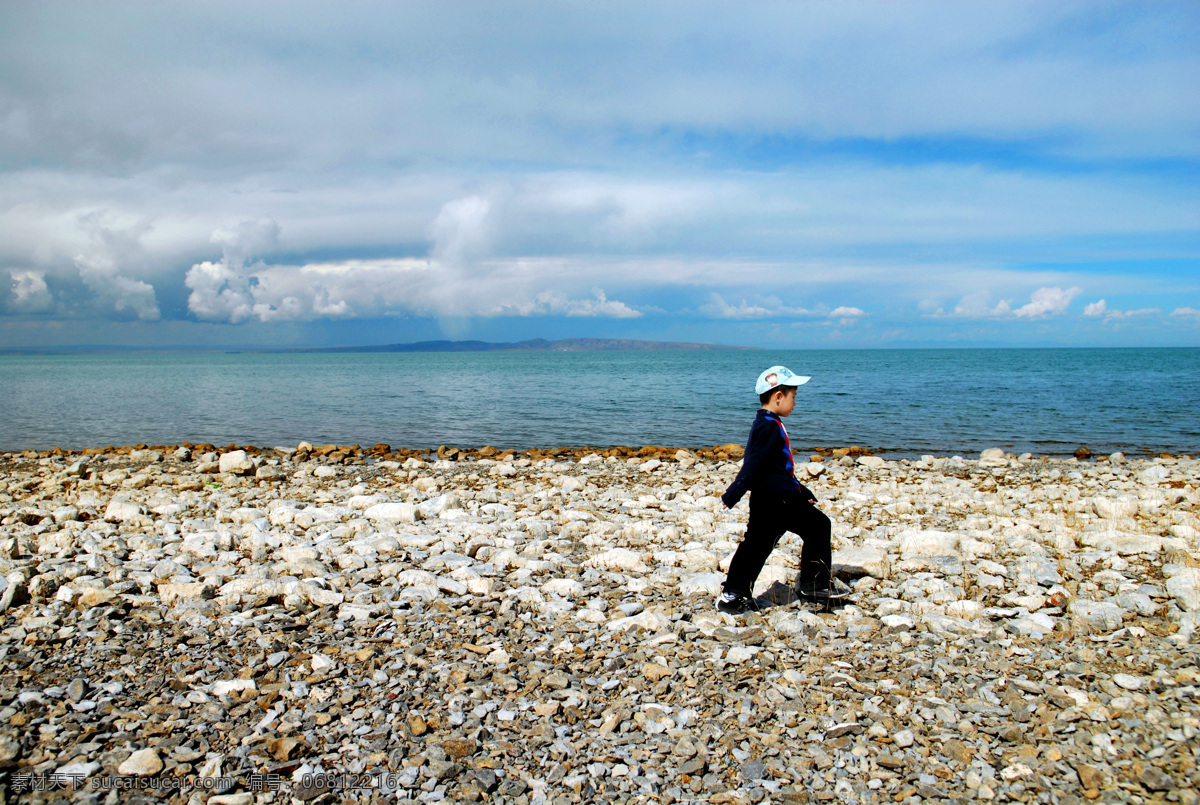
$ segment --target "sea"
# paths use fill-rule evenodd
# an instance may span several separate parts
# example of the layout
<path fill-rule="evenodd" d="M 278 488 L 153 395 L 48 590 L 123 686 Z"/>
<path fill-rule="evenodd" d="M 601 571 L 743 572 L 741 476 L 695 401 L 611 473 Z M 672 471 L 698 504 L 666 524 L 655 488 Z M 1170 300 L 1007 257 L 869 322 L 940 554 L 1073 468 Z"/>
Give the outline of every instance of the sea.
<path fill-rule="evenodd" d="M 284 353 L 154 352 L 0 355 L 0 450 L 99 447 L 109 445 L 206 443 L 293 447 L 299 442 L 374 445 L 424 449 L 440 445 L 505 448 L 658 445 L 697 447 L 744 442 L 758 404 L 752 388 L 761 370 L 779 363 L 813 379 L 802 387 L 787 425 L 795 450 L 858 445 L 889 457 L 972 455 L 991 447 L 1041 456 L 1068 456 L 1084 445 L 1098 456 L 1120 451 L 1132 456 L 1200 453 L 1200 348 L 1149 349 L 992 349 L 611 351 L 419 353 Z"/>

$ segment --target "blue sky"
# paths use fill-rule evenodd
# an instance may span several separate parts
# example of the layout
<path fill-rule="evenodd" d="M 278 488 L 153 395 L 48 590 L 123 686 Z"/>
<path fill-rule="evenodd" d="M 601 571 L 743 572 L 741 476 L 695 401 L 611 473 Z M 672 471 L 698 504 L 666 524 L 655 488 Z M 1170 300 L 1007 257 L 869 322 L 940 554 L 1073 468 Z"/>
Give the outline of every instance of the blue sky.
<path fill-rule="evenodd" d="M 103 344 L 225 346 L 372 344 L 443 338 L 621 337 L 787 347 L 1200 345 L 1200 8 L 1194 3 L 367 3 L 13 3 L 0 6 L 0 347 Z"/>

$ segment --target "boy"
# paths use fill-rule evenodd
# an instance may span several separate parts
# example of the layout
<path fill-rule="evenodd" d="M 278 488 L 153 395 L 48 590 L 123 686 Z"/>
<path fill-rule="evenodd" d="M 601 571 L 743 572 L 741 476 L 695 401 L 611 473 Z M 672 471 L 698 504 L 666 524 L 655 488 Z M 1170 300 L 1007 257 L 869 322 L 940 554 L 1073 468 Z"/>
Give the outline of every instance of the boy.
<path fill-rule="evenodd" d="M 752 593 L 754 584 L 769 555 L 785 530 L 799 535 L 804 540 L 796 592 L 803 599 L 824 603 L 847 596 L 845 586 L 831 578 L 830 519 L 815 507 L 815 495 L 796 479 L 790 441 L 781 419 L 793 412 L 797 388 L 811 378 L 796 375 L 784 366 L 774 366 L 761 373 L 755 386 L 761 405 L 747 441 L 742 469 L 721 498 L 725 508 L 732 509 L 747 491 L 751 492 L 749 518 L 744 538 L 732 559 L 717 607 L 722 613 L 737 614 L 759 610 Z"/>

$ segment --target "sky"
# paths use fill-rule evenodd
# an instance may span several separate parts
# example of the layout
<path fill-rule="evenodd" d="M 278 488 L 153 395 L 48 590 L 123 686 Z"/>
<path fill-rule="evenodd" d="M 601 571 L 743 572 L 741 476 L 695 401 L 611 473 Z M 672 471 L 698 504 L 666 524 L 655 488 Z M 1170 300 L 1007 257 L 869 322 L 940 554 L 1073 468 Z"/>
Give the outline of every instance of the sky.
<path fill-rule="evenodd" d="M 970 346 L 1200 346 L 1200 6 L 1193 2 L 521 2 L 11 2 L 0 3 L 0 348 L 59 346 L 251 347 L 385 344 L 435 339 L 632 338 L 787 348 Z"/>

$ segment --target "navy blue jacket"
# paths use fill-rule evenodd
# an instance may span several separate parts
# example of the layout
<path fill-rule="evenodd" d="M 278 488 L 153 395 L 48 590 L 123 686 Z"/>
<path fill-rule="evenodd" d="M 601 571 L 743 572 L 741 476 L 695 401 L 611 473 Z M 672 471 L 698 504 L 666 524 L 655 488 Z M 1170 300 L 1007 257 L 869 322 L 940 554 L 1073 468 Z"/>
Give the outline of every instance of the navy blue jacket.
<path fill-rule="evenodd" d="M 733 508 L 747 491 L 774 493 L 800 492 L 805 500 L 815 499 L 815 495 L 797 480 L 794 473 L 794 463 L 790 444 L 785 427 L 777 415 L 760 407 L 748 437 L 742 467 L 732 483 L 721 498 L 727 507 Z"/>

